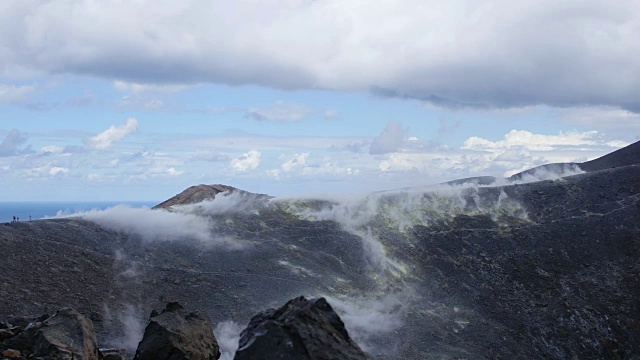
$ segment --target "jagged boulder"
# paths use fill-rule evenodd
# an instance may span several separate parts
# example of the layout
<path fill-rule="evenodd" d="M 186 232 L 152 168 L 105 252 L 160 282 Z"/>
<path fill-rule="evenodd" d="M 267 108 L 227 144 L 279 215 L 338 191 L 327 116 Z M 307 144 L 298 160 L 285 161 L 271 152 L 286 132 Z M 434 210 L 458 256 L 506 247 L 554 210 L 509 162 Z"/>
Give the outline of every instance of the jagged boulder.
<path fill-rule="evenodd" d="M 179 303 L 170 301 L 162 312 L 153 311 L 135 355 L 134 360 L 179 360 L 183 359 L 198 360 L 214 360 L 220 357 L 219 347 L 213 333 L 211 320 L 207 316 L 192 312 L 187 313 Z"/>
<path fill-rule="evenodd" d="M 334 359 L 366 359 L 365 355 L 359 347 L 350 337 L 342 321 L 325 298 L 307 299 L 302 296 L 289 301 L 282 307 L 278 309 L 270 309 L 262 312 L 253 317 L 246 329 L 242 331 L 238 349 L 233 359 L 239 360 L 278 359 L 311 359 L 315 360 Z"/>
<path fill-rule="evenodd" d="M 43 316 L 34 320 L 13 337 L 7 339 L 3 342 L 8 348 L 19 351 L 23 356 L 31 358 L 87 360 L 99 360 L 99 353 L 96 338 L 92 322 L 74 309 L 66 308 L 58 311 L 53 316 Z"/>

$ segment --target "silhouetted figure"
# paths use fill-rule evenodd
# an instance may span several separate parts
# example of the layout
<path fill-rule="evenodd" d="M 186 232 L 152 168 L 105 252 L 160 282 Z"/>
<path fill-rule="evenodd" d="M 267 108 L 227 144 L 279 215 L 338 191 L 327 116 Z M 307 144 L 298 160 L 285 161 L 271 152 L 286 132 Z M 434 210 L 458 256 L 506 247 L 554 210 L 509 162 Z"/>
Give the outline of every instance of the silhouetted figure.
<path fill-rule="evenodd" d="M 13 221 L 11 222 L 16 222 L 16 216 L 13 216 Z"/>
<path fill-rule="evenodd" d="M 29 221 L 33 220 L 32 219 L 32 215 L 30 213 L 29 217 Z"/>
<path fill-rule="evenodd" d="M 19 217 L 16 217 L 16 222 L 19 222 Z"/>

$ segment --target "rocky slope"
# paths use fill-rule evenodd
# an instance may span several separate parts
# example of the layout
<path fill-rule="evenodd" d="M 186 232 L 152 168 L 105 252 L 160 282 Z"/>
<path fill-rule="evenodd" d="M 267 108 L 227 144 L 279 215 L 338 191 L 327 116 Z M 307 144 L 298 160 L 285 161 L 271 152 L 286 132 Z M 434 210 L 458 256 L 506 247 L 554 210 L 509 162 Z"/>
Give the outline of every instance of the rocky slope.
<path fill-rule="evenodd" d="M 99 320 L 93 322 L 104 346 L 136 348 L 146 314 L 170 300 L 179 300 L 191 308 L 204 309 L 220 331 L 236 328 L 232 343 L 237 347 L 239 333 L 253 314 L 298 296 L 325 297 L 343 319 L 350 335 L 371 357 L 392 359 L 489 358 L 640 358 L 640 151 L 637 143 L 592 163 L 594 168 L 582 174 L 550 180 L 501 186 L 472 186 L 461 183 L 378 193 L 359 198 L 278 200 L 242 192 L 216 193 L 213 201 L 158 210 L 113 209 L 91 217 L 0 224 L 0 246 L 3 250 L 0 266 L 0 318 L 53 311 L 68 305 Z M 224 343 L 216 333 L 225 357 Z"/>

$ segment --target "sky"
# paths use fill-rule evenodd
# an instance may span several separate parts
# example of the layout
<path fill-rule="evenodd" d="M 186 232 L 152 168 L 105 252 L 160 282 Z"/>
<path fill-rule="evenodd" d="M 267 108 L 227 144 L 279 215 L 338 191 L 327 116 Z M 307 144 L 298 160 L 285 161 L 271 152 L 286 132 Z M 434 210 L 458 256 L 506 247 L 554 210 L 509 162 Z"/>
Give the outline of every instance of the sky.
<path fill-rule="evenodd" d="M 192 185 L 219 183 L 280 197 L 316 194 L 344 194 L 419 186 L 479 175 L 505 176 L 549 162 L 579 162 L 596 158 L 640 139 L 640 1 L 574 1 L 288 0 L 177 0 L 23 0 L 0 2 L 0 201 L 162 201 Z"/>

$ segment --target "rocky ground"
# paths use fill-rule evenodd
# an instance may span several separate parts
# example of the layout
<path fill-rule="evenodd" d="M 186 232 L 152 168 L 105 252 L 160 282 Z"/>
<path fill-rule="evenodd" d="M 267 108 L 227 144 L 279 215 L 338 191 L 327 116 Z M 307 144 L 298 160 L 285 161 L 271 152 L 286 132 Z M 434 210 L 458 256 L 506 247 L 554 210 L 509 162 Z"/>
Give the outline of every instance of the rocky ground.
<path fill-rule="evenodd" d="M 187 235 L 158 239 L 140 233 L 136 217 L 124 226 L 102 219 L 71 218 L 0 224 L 0 275 L 0 318 L 49 312 L 68 305 L 93 318 L 101 347 L 125 347 L 135 350 L 150 311 L 173 299 L 205 312 L 216 323 L 230 320 L 244 327 L 253 314 L 301 295 L 326 297 L 343 319 L 354 340 L 372 357 L 393 359 L 458 358 L 596 358 L 629 359 L 640 357 L 640 166 L 625 151 L 624 161 L 607 168 L 600 160 L 589 173 L 533 183 L 488 187 L 454 186 L 377 194 L 354 202 L 319 200 L 275 201 L 263 196 L 254 199 L 243 197 L 236 208 L 205 205 L 174 209 L 173 215 L 206 220 L 212 241 Z M 217 196 L 213 203 L 227 201 Z"/>

